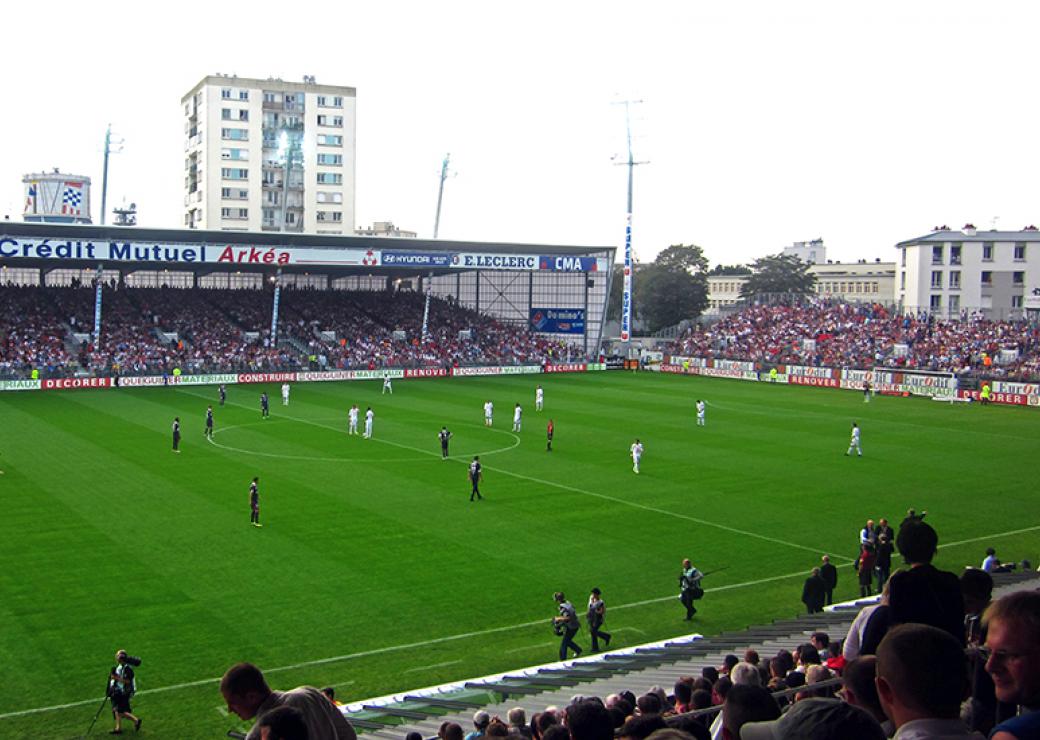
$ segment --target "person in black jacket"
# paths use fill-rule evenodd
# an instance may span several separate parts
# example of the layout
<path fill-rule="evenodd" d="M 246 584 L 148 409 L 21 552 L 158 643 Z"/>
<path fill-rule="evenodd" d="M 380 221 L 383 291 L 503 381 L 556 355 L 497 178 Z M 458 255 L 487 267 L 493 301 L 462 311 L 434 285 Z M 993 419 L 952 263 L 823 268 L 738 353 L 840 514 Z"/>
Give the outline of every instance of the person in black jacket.
<path fill-rule="evenodd" d="M 937 551 L 938 539 L 936 531 L 929 525 L 918 519 L 902 526 L 897 537 L 897 548 L 909 566 L 909 570 L 896 573 L 889 578 L 891 623 L 895 625 L 912 622 L 930 625 L 948 631 L 963 647 L 965 643 L 964 620 L 964 602 L 958 577 L 953 573 L 936 569 L 930 563 Z"/>
<path fill-rule="evenodd" d="M 886 534 L 879 535 L 876 551 L 875 568 L 877 579 L 877 590 L 880 594 L 891 573 L 891 560 L 894 550 L 894 546 Z"/>
<path fill-rule="evenodd" d="M 831 563 L 828 554 L 822 557 L 822 565 L 820 568 L 820 575 L 826 585 L 825 598 L 825 604 L 830 606 L 833 602 L 833 592 L 837 584 L 838 575 L 837 568 Z"/>
<path fill-rule="evenodd" d="M 827 588 L 826 584 L 820 574 L 820 568 L 813 568 L 810 577 L 806 579 L 803 587 L 802 602 L 805 604 L 809 614 L 814 614 L 823 611 L 824 604 Z"/>

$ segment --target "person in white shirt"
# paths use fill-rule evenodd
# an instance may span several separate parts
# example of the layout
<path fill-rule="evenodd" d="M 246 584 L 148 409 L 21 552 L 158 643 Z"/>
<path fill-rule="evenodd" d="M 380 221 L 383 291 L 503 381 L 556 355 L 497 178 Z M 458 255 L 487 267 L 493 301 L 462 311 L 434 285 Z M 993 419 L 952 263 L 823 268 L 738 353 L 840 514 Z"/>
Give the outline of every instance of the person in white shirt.
<path fill-rule="evenodd" d="M 493 403 L 489 400 L 485 402 L 483 407 L 484 411 L 485 426 L 492 427 L 493 411 Z"/>
<path fill-rule="evenodd" d="M 536 410 L 539 411 L 543 410 L 544 396 L 544 392 L 542 386 L 538 385 L 536 389 Z"/>
<path fill-rule="evenodd" d="M 358 435 L 358 430 L 359 408 L 355 403 L 350 409 L 348 415 L 349 421 L 348 434 L 353 435 Z"/>
<path fill-rule="evenodd" d="M 705 426 L 705 413 L 706 405 L 703 400 L 698 399 L 696 402 L 697 424 L 699 426 Z"/>
<path fill-rule="evenodd" d="M 636 438 L 630 449 L 631 455 L 633 462 L 633 472 L 637 474 L 640 472 L 639 467 L 640 461 L 644 448 L 642 444 L 638 438 Z"/>
<path fill-rule="evenodd" d="M 521 407 L 519 403 L 517 403 L 514 410 L 512 432 L 521 432 L 521 423 L 522 411 Z"/>
<path fill-rule="evenodd" d="M 287 406 L 289 405 L 290 385 L 287 383 L 283 383 L 281 387 L 281 394 L 283 402 L 283 405 Z"/>
<path fill-rule="evenodd" d="M 390 375 L 386 374 L 385 373 L 383 381 L 382 391 L 381 395 L 388 392 L 392 395 L 393 393 Z"/>
<path fill-rule="evenodd" d="M 851 436 L 849 448 L 845 454 L 848 456 L 855 450 L 858 456 L 862 456 L 862 452 L 860 444 L 860 429 L 855 421 L 852 425 Z"/>
<path fill-rule="evenodd" d="M 371 438 L 374 418 L 374 413 L 370 406 L 368 407 L 365 416 L 365 429 L 363 437 L 366 438 Z"/>

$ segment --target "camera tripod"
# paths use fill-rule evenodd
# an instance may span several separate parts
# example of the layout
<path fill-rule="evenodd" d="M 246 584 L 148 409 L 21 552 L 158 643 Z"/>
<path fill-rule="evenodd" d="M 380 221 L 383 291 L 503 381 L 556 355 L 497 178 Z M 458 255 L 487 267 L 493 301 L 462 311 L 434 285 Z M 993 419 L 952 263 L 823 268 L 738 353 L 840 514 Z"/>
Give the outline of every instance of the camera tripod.
<path fill-rule="evenodd" d="M 87 731 L 83 737 L 89 736 L 101 713 L 109 699 L 109 694 L 107 688 L 106 690 L 105 696 L 102 701 L 89 726 Z"/>

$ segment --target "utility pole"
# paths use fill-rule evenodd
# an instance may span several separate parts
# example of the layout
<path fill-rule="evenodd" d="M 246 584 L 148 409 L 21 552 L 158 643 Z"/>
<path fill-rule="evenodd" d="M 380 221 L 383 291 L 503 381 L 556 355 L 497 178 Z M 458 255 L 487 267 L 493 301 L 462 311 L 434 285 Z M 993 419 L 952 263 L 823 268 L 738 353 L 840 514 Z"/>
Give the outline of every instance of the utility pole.
<path fill-rule="evenodd" d="M 633 186 L 633 173 L 635 165 L 646 164 L 645 161 L 636 162 L 633 157 L 630 112 L 631 105 L 641 103 L 641 100 L 630 101 L 626 100 L 617 104 L 625 105 L 627 154 L 627 161 L 618 164 L 628 166 L 626 222 L 624 257 L 622 310 L 620 339 L 627 344 L 631 340 L 632 324 L 632 307 L 633 303 L 632 288 L 633 269 L 632 246 Z"/>

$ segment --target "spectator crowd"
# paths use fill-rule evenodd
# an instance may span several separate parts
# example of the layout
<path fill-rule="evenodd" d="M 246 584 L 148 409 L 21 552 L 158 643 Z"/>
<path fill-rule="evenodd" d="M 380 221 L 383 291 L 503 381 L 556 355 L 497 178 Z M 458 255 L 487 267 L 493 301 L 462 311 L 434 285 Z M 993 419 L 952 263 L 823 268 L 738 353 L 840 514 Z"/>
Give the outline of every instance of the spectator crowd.
<path fill-rule="evenodd" d="M 1022 321 L 994 321 L 978 315 L 966 315 L 957 320 L 941 320 L 929 315 L 902 315 L 879 304 L 857 305 L 819 302 L 807 305 L 753 305 L 712 325 L 694 325 L 668 347 L 673 355 L 771 363 L 868 369 L 878 367 L 980 374 L 996 379 L 1040 380 L 1040 326 Z M 1016 359 L 1005 359 L 1001 352 L 1010 349 Z"/>
<path fill-rule="evenodd" d="M 278 340 L 272 339 L 272 295 L 271 291 L 152 288 L 131 288 L 106 284 L 102 292 L 102 322 L 99 342 L 93 338 L 95 291 L 93 287 L 0 286 L 0 378 L 63 377 L 74 375 L 120 375 L 171 374 L 175 368 L 186 374 L 231 372 L 438 367 L 487 364 L 538 364 L 580 356 L 580 349 L 529 331 L 524 325 L 509 324 L 445 300 L 431 299 L 426 340 L 421 340 L 425 295 L 414 292 L 283 290 L 280 295 Z"/>

